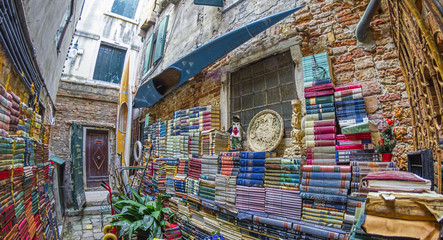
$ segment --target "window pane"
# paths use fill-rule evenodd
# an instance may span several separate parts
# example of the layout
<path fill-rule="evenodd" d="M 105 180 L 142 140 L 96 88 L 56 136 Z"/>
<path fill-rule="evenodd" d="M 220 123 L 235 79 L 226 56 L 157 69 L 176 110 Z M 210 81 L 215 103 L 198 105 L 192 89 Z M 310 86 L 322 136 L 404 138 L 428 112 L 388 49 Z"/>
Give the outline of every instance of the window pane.
<path fill-rule="evenodd" d="M 273 73 L 269 73 L 265 75 L 266 83 L 266 87 L 269 89 L 275 87 L 279 85 L 278 78 L 278 73 L 276 72 L 271 72 Z"/>
<path fill-rule="evenodd" d="M 135 13 L 138 5 L 138 0 L 114 0 L 113 7 L 112 5 L 111 12 L 130 18 L 134 18 Z"/>
<path fill-rule="evenodd" d="M 98 54 L 93 77 L 95 80 L 99 80 L 119 84 L 121 79 L 126 51 L 124 50 L 104 45 L 101 45 Z"/>
<path fill-rule="evenodd" d="M 264 92 L 258 92 L 260 93 L 255 93 L 254 96 L 254 107 L 257 107 L 266 105 L 266 93 Z"/>
<path fill-rule="evenodd" d="M 234 97 L 236 98 L 232 98 L 232 101 L 233 111 L 237 111 L 241 110 L 241 97 Z"/>
<path fill-rule="evenodd" d="M 281 117 L 282 115 L 281 104 L 275 104 L 274 105 L 270 105 L 266 108 L 276 111 Z"/>
<path fill-rule="evenodd" d="M 286 102 L 282 104 L 282 117 L 285 119 L 291 119 L 292 117 L 292 107 L 290 102 Z"/>
<path fill-rule="evenodd" d="M 253 79 L 252 78 L 252 83 L 254 91 L 255 92 L 263 91 L 264 90 L 266 86 L 265 85 L 265 81 L 264 77 L 258 77 Z"/>
<path fill-rule="evenodd" d="M 241 92 L 242 95 L 251 94 L 252 92 L 252 81 L 250 80 L 247 81 L 240 84 L 241 86 L 242 91 Z"/>
<path fill-rule="evenodd" d="M 241 85 L 239 84 L 234 84 L 236 85 L 232 85 L 231 88 L 231 93 L 233 97 L 241 96 Z"/>
<path fill-rule="evenodd" d="M 274 88 L 267 90 L 267 103 L 268 105 L 281 102 L 280 101 L 280 92 L 278 87 Z"/>
<path fill-rule="evenodd" d="M 248 109 L 253 107 L 253 95 L 251 94 L 247 95 L 241 97 L 242 99 L 242 110 Z"/>
<path fill-rule="evenodd" d="M 293 83 L 294 81 L 294 75 L 293 68 L 292 66 L 288 66 L 283 68 L 279 71 L 280 83 L 281 84 Z"/>
<path fill-rule="evenodd" d="M 280 87 L 281 91 L 282 101 L 287 101 L 296 99 L 295 98 L 295 85 L 293 84 L 288 84 L 284 85 L 281 85 Z"/>
<path fill-rule="evenodd" d="M 254 116 L 254 112 L 252 109 L 250 110 L 245 111 L 244 117 L 245 119 L 243 122 L 249 123 L 252 119 Z"/>

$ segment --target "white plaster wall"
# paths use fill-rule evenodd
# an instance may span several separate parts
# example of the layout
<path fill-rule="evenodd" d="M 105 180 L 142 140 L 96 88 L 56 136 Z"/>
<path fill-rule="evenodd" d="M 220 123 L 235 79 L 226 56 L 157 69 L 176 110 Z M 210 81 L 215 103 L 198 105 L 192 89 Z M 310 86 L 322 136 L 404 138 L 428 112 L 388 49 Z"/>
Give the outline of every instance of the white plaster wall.
<path fill-rule="evenodd" d="M 65 66 L 62 79 L 77 80 L 99 84 L 120 86 L 117 84 L 112 84 L 105 82 L 93 80 L 93 76 L 99 48 L 101 43 L 126 50 L 126 56 L 125 63 L 130 57 L 130 82 L 133 86 L 137 73 L 137 62 L 139 62 L 138 55 L 139 49 L 142 43 L 140 37 L 138 36 L 141 10 L 148 1 L 146 0 L 140 0 L 137 9 L 134 19 L 130 19 L 111 12 L 114 0 L 89 0 L 85 2 L 83 13 L 77 26 L 73 41 L 73 44 L 78 41 L 78 51 L 77 55 L 68 57 Z"/>

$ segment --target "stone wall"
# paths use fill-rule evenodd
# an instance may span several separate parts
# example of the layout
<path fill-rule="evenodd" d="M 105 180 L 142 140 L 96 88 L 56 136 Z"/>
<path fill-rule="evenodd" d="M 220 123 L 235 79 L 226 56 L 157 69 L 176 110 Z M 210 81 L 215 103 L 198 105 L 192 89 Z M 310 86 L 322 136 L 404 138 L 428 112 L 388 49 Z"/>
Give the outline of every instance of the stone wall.
<path fill-rule="evenodd" d="M 119 89 L 110 87 L 99 86 L 76 81 L 66 81 L 62 80 L 57 95 L 57 111 L 55 117 L 55 125 L 51 128 L 50 149 L 52 152 L 66 161 L 65 166 L 65 173 L 64 184 L 65 196 L 70 196 L 71 172 L 70 153 L 70 143 L 71 125 L 73 121 L 79 122 L 82 126 L 87 127 L 106 129 L 110 130 L 109 141 L 111 150 L 109 154 L 110 161 L 109 168 L 109 172 L 113 171 L 115 159 L 115 125 L 117 113 Z M 66 197 L 68 206 L 71 204 L 72 198 Z"/>
<path fill-rule="evenodd" d="M 394 160 L 401 162 L 401 166 L 405 168 L 406 153 L 413 150 L 413 144 L 410 117 L 410 111 L 403 77 L 401 71 L 397 53 L 390 31 L 389 14 L 386 3 L 382 1 L 381 7 L 371 23 L 372 39 L 368 44 L 358 43 L 355 37 L 355 29 L 370 0 L 350 1 L 335 1 L 327 0 L 309 1 L 300 1 L 306 4 L 305 8 L 262 33 L 233 51 L 196 77 L 183 85 L 150 108 L 144 110 L 164 119 L 171 119 L 174 111 L 200 105 L 217 104 L 226 102 L 226 84 L 223 84 L 224 75 L 237 70 L 241 67 L 259 60 L 267 56 L 291 49 L 297 69 L 302 61 L 293 50 L 293 46 L 300 49 L 300 56 L 306 56 L 322 52 L 328 52 L 332 62 L 336 86 L 361 83 L 363 87 L 369 118 L 377 123 L 381 130 L 385 125 L 385 118 L 397 118 L 395 131 L 404 137 L 395 148 Z M 296 71 L 295 79 L 297 86 L 302 86 L 302 77 L 300 71 Z M 220 26 L 226 26 L 231 15 L 222 16 Z M 267 12 L 271 12 L 282 8 L 282 3 L 278 2 L 275 6 L 270 8 Z M 246 1 L 237 6 L 238 10 L 249 11 L 242 5 L 247 5 Z M 235 14 L 237 10 L 233 9 L 231 14 Z M 241 15 L 251 16 L 245 12 Z M 220 18 L 218 14 L 213 18 Z"/>

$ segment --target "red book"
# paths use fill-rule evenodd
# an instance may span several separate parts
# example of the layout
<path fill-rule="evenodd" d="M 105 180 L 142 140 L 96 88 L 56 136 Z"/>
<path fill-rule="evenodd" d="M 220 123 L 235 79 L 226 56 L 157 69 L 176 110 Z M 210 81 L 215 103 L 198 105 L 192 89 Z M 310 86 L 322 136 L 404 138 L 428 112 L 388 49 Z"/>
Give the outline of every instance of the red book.
<path fill-rule="evenodd" d="M 359 133 L 355 134 L 343 135 L 344 134 L 337 135 L 337 140 L 371 140 L 371 134 L 369 133 Z"/>
<path fill-rule="evenodd" d="M 431 180 L 425 179 L 411 172 L 401 171 L 382 171 L 380 172 L 372 172 L 363 178 L 363 180 L 396 180 L 403 181 L 422 182 L 428 182 Z"/>
<path fill-rule="evenodd" d="M 352 89 L 349 89 L 341 91 L 335 92 L 334 95 L 336 97 L 341 97 L 355 94 L 362 93 L 362 88 L 356 88 Z"/>
<path fill-rule="evenodd" d="M 322 127 L 317 127 L 305 128 L 305 131 L 306 135 L 319 134 L 323 134 L 334 133 L 334 135 L 336 131 L 336 127 L 334 126 L 326 126 Z"/>
<path fill-rule="evenodd" d="M 305 128 L 319 127 L 332 126 L 336 126 L 335 119 L 330 119 L 328 120 L 310 121 L 305 122 Z"/>
<path fill-rule="evenodd" d="M 312 92 L 324 90 L 328 90 L 330 89 L 334 90 L 334 86 L 333 83 L 329 83 L 327 84 L 317 85 L 310 87 L 308 87 L 304 88 L 305 93 L 308 92 Z"/>
<path fill-rule="evenodd" d="M 315 97 L 322 96 L 330 95 L 334 94 L 334 90 L 332 89 L 330 90 L 319 91 L 311 92 L 305 92 L 305 98 Z"/>
<path fill-rule="evenodd" d="M 361 84 L 355 84 L 353 85 L 344 86 L 340 87 L 336 87 L 335 90 L 336 92 L 345 90 L 352 89 L 360 88 L 362 87 Z"/>
<path fill-rule="evenodd" d="M 373 144 L 357 144 L 353 145 L 344 145 L 336 146 L 336 150 L 338 151 L 343 150 L 361 150 L 374 149 L 373 146 Z"/>
<path fill-rule="evenodd" d="M 306 139 L 307 141 L 320 140 L 335 140 L 336 138 L 336 137 L 335 133 L 330 133 L 328 134 L 320 134 L 310 135 L 306 135 Z"/>

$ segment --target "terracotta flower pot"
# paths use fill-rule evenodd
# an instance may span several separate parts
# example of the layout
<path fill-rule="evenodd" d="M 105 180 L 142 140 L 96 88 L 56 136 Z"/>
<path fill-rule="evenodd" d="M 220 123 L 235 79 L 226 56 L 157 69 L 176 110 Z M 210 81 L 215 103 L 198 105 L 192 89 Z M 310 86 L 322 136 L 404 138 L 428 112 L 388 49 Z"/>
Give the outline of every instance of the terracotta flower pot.
<path fill-rule="evenodd" d="M 391 162 L 393 154 L 391 153 L 382 153 L 382 162 Z"/>

